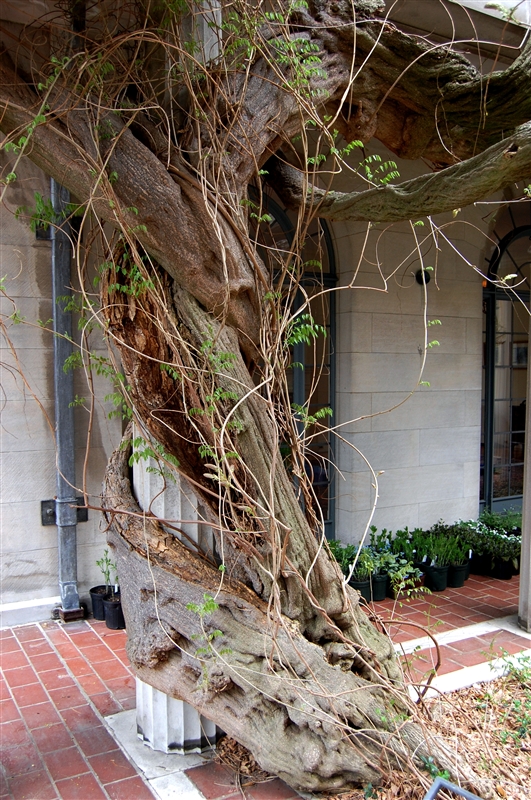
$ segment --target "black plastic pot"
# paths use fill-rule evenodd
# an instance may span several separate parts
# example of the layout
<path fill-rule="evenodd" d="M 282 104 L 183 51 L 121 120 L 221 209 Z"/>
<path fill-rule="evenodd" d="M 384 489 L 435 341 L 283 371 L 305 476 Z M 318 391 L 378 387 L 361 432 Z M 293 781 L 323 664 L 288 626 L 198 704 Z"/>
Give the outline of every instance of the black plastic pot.
<path fill-rule="evenodd" d="M 477 575 L 492 576 L 492 556 L 489 554 L 478 555 L 474 553 L 470 563 L 470 572 Z"/>
<path fill-rule="evenodd" d="M 105 614 L 103 602 L 108 596 L 107 585 L 98 585 L 89 590 L 90 592 L 92 608 L 92 613 L 95 620 L 105 620 Z"/>
<path fill-rule="evenodd" d="M 448 572 L 448 579 L 447 583 L 448 587 L 453 588 L 459 588 L 463 587 L 465 581 L 467 576 L 468 569 L 468 561 L 466 564 L 458 565 L 450 565 Z"/>
<path fill-rule="evenodd" d="M 369 579 L 362 581 L 358 581 L 351 579 L 349 583 L 350 586 L 358 590 L 363 598 L 368 602 L 372 601 L 371 600 L 371 583 Z"/>
<path fill-rule="evenodd" d="M 514 571 L 512 560 L 504 560 L 496 557 L 492 573 L 492 577 L 502 580 L 509 580 L 513 577 Z"/>
<path fill-rule="evenodd" d="M 447 588 L 449 567 L 447 566 L 436 566 L 431 566 L 426 569 L 425 578 L 425 586 L 433 592 L 438 592 L 443 591 Z"/>
<path fill-rule="evenodd" d="M 386 595 L 388 598 L 396 600 L 400 595 L 404 596 L 408 596 L 407 593 L 411 593 L 412 591 L 425 585 L 425 573 L 427 568 L 424 562 L 422 564 L 422 573 L 420 577 L 414 581 L 412 585 L 408 582 L 404 588 L 396 588 L 389 575 L 388 577 L 386 591 Z"/>
<path fill-rule="evenodd" d="M 372 600 L 375 602 L 382 601 L 386 598 L 387 582 L 388 577 L 387 574 L 379 574 L 377 575 L 372 575 L 371 581 L 372 593 Z"/>
<path fill-rule="evenodd" d="M 115 599 L 109 598 L 104 599 L 103 602 L 105 613 L 105 619 L 106 625 L 109 629 L 116 630 L 125 629 L 125 620 L 123 614 L 121 602 L 119 595 L 115 595 Z"/>

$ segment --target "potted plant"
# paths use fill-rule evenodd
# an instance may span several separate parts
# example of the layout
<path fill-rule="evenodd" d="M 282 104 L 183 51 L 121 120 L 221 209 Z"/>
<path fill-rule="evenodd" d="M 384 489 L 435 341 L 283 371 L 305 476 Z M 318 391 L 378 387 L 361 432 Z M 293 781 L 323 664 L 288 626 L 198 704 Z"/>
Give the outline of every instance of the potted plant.
<path fill-rule="evenodd" d="M 493 568 L 492 573 L 493 577 L 504 580 L 510 579 L 518 568 L 521 548 L 521 540 L 519 535 L 511 535 L 496 531 L 491 538 L 491 554 L 493 558 Z"/>
<path fill-rule="evenodd" d="M 350 575 L 349 581 L 349 585 L 358 590 L 363 598 L 368 602 L 372 600 L 371 587 L 371 579 L 374 569 L 374 558 L 369 548 L 365 547 L 360 550 L 356 561 L 356 556 L 351 560 L 347 575 Z"/>
<path fill-rule="evenodd" d="M 109 629 L 118 630 L 125 628 L 125 621 L 122 610 L 121 599 L 118 582 L 117 565 L 109 559 L 109 563 L 108 567 L 109 571 L 110 591 L 103 601 L 106 625 Z M 110 580 L 111 570 L 114 578 L 112 582 Z"/>
<path fill-rule="evenodd" d="M 469 551 L 468 542 L 461 540 L 458 536 L 454 536 L 448 543 L 448 558 L 449 562 L 448 581 L 448 587 L 453 588 L 461 588 L 468 576 L 469 566 Z"/>
<path fill-rule="evenodd" d="M 492 532 L 484 523 L 479 520 L 477 521 L 469 521 L 462 524 L 465 531 L 466 541 L 472 553 L 470 561 L 470 573 L 478 575 L 490 575 L 492 567 L 492 558 L 489 552 L 490 547 L 489 543 Z"/>
<path fill-rule="evenodd" d="M 427 544 L 428 557 L 425 575 L 426 586 L 432 591 L 436 592 L 443 591 L 447 588 L 448 575 L 451 553 L 451 546 L 448 539 L 441 535 L 436 535 L 432 533 L 429 537 Z"/>
<path fill-rule="evenodd" d="M 387 589 L 387 596 L 393 599 L 397 599 L 402 593 L 410 596 L 415 593 L 425 591 L 422 585 L 424 578 L 424 573 L 410 561 L 405 558 L 401 558 L 397 557 L 394 564 L 389 566 Z"/>
<path fill-rule="evenodd" d="M 371 597 L 373 602 L 383 601 L 387 593 L 387 586 L 389 578 L 389 573 L 392 568 L 396 564 L 397 558 L 390 550 L 384 550 L 380 552 L 372 552 L 373 564 L 373 570 L 370 577 L 371 583 Z"/>
<path fill-rule="evenodd" d="M 399 551 L 402 544 L 401 536 L 404 536 L 404 541 L 408 534 L 407 528 L 404 532 L 397 532 L 397 537 L 393 538 L 391 532 L 384 528 L 380 533 L 377 533 L 377 528 L 372 525 L 370 539 L 370 549 L 373 559 L 373 571 L 371 577 L 371 590 L 372 600 L 375 602 L 383 601 L 388 593 L 388 588 L 390 579 L 389 574 L 396 568 L 398 557 L 394 548 Z"/>
<path fill-rule="evenodd" d="M 97 560 L 96 563 L 102 573 L 104 580 L 104 584 L 93 587 L 89 590 L 91 598 L 92 607 L 92 611 L 94 619 L 102 621 L 106 618 L 103 604 L 103 600 L 110 594 L 111 586 L 110 574 L 112 562 L 110 558 L 108 549 L 106 548 L 101 559 Z"/>

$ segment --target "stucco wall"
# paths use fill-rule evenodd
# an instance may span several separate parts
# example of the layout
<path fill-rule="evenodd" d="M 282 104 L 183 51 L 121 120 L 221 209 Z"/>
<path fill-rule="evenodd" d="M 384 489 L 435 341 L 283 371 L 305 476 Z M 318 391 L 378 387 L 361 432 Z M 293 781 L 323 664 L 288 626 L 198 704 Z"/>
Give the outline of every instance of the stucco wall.
<path fill-rule="evenodd" d="M 378 474 L 379 496 L 373 522 L 378 528 L 429 526 L 439 519 L 473 518 L 478 515 L 481 423 L 482 345 L 482 277 L 465 260 L 484 269 L 486 252 L 493 248 L 484 237 L 488 227 L 483 219 L 488 209 L 480 207 L 442 216 L 435 220 L 457 249 L 438 236 L 438 251 L 432 239 L 422 244 L 429 231 L 429 223 L 413 228 L 406 224 L 390 226 L 378 225 L 370 230 L 364 257 L 360 259 L 367 232 L 366 224 L 335 224 L 334 232 L 341 287 L 353 287 L 339 290 L 337 330 L 337 421 L 345 441 L 336 444 L 339 473 L 336 482 L 336 536 L 344 541 L 359 541 L 367 525 L 375 496 L 374 479 L 362 457 L 351 446 L 360 450 Z M 414 278 L 422 263 L 414 251 L 414 235 L 418 237 L 426 266 L 434 266 L 427 289 L 427 319 L 442 322 L 428 329 L 429 340 L 438 340 L 440 345 L 429 348 L 423 378 L 430 386 L 417 386 L 424 345 L 424 289 Z M 409 164 L 399 164 L 402 177 L 412 177 L 415 168 Z"/>
<path fill-rule="evenodd" d="M 5 328 L 0 339 L 1 402 L 0 457 L 1 603 L 10 603 L 59 595 L 57 572 L 57 527 L 41 525 L 40 500 L 53 499 L 56 493 L 55 452 L 54 436 L 53 335 L 38 324 L 52 318 L 51 283 L 51 242 L 37 240 L 26 221 L 15 219 L 13 212 L 20 205 L 32 206 L 34 190 L 49 197 L 49 180 L 27 161 L 17 167 L 18 181 L 10 188 L 7 205 L 0 208 L 0 277 L 4 278 L 5 296 L 0 297 L 1 320 Z M 110 408 L 102 399 L 111 390 L 107 381 L 94 377 L 99 400 L 95 409 L 87 475 L 87 486 L 93 505 L 98 506 L 104 467 L 112 449 L 120 439 L 121 421 L 106 418 Z M 89 521 L 78 525 L 78 580 L 81 595 L 101 579 L 95 563 L 105 548 L 105 536 L 99 529 L 99 513 L 90 509 Z M 88 414 L 84 408 L 76 408 L 76 480 L 81 495 Z M 89 396 L 82 370 L 76 370 L 74 391 L 80 396 Z M 25 319 L 19 325 L 9 318 L 15 310 Z M 94 336 L 94 346 L 102 348 L 101 336 Z M 16 357 L 10 348 L 9 339 L 16 350 Z"/>

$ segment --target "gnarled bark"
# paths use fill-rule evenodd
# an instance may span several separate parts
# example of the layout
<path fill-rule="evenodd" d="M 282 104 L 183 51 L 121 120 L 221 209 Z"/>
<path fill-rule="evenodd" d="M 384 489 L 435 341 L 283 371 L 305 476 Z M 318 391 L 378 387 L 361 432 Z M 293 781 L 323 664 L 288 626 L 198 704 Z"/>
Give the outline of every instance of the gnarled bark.
<path fill-rule="evenodd" d="M 143 679 L 193 703 L 254 752 L 260 764 L 298 787 L 337 789 L 356 781 L 376 783 L 391 763 L 430 752 L 427 733 L 412 722 L 410 704 L 402 695 L 400 672 L 388 639 L 371 626 L 303 511 L 280 455 L 280 411 L 295 441 L 298 433 L 286 392 L 278 404 L 271 370 L 259 392 L 252 379 L 251 363 L 286 352 L 286 342 L 275 328 L 281 308 L 274 276 L 267 275 L 249 231 L 248 182 L 262 180 L 260 169 L 284 145 L 295 163 L 299 156 L 290 139 L 313 120 L 325 150 L 335 143 L 334 127 L 349 141 L 376 138 L 404 158 L 424 158 L 450 168 L 408 182 L 352 194 L 312 193 L 322 213 L 332 219 L 406 220 L 462 206 L 531 173 L 531 95 L 527 90 L 531 44 L 508 70 L 483 77 L 461 54 L 400 32 L 376 15 L 384 8 L 378 0 L 313 0 L 306 6 L 292 3 L 281 18 L 256 17 L 256 6 L 241 6 L 246 28 L 224 29 L 221 39 L 235 48 L 207 66 L 195 57 L 176 17 L 161 31 L 160 20 L 146 15 L 136 30 L 130 16 L 124 30 L 105 28 L 105 4 L 95 4 L 88 32 L 77 30 L 74 59 L 60 68 L 54 60 L 46 68 L 27 31 L 6 34 L 0 70 L 0 128 L 22 153 L 65 186 L 91 214 L 121 233 L 122 248 L 102 280 L 102 309 L 109 337 L 119 349 L 134 411 L 141 427 L 177 460 L 215 522 L 226 574 L 196 557 L 153 520 L 141 514 L 129 490 L 126 452 L 118 451 L 109 467 L 104 496 L 110 541 L 118 554 L 132 663 Z M 294 180 L 288 169 L 271 171 L 273 186 L 307 213 L 309 149 L 302 160 L 303 181 Z M 432 745 L 435 758 L 454 775 L 472 779 L 439 742 Z M 58 11 L 58 32 L 46 27 L 51 42 L 66 40 L 69 20 Z M 186 606 L 201 607 L 205 593 L 216 597 L 217 608 L 206 618 Z M 139 289 L 124 263 L 125 256 L 149 279 Z M 320 69 L 313 71 L 304 60 L 308 53 L 319 59 Z M 169 58 L 174 85 L 159 65 Z M 298 462 L 300 483 L 305 479 L 303 454 Z"/>
<path fill-rule="evenodd" d="M 123 447 L 115 452 L 107 470 L 104 494 L 108 526 L 107 537 L 117 559 L 128 634 L 128 654 L 136 675 L 167 694 L 188 701 L 251 751 L 262 768 L 280 776 L 294 788 L 310 791 L 337 790 L 356 783 L 378 785 L 391 768 L 431 756 L 460 781 L 474 784 L 474 775 L 447 747 L 410 718 L 413 710 L 397 674 L 393 682 L 371 669 L 362 677 L 355 665 L 375 657 L 382 663 L 390 657 L 389 640 L 374 630 L 359 607 L 357 593 L 349 589 L 352 640 L 344 642 L 341 653 L 306 639 L 298 621 L 273 615 L 270 605 L 241 583 L 224 576 L 163 529 L 155 519 L 141 512 L 131 493 L 128 471 L 129 450 Z M 215 598 L 215 610 L 203 616 L 196 609 L 204 605 L 205 594 Z"/>

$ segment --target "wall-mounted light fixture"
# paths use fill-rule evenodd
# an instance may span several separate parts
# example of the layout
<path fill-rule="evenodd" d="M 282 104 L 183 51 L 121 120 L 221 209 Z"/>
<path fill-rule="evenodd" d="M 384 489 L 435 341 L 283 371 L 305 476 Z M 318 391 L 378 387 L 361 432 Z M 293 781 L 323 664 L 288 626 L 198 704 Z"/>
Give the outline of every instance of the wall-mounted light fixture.
<path fill-rule="evenodd" d="M 420 269 L 416 272 L 415 276 L 417 283 L 421 285 L 424 285 L 429 283 L 431 279 L 430 273 L 425 269 Z"/>

